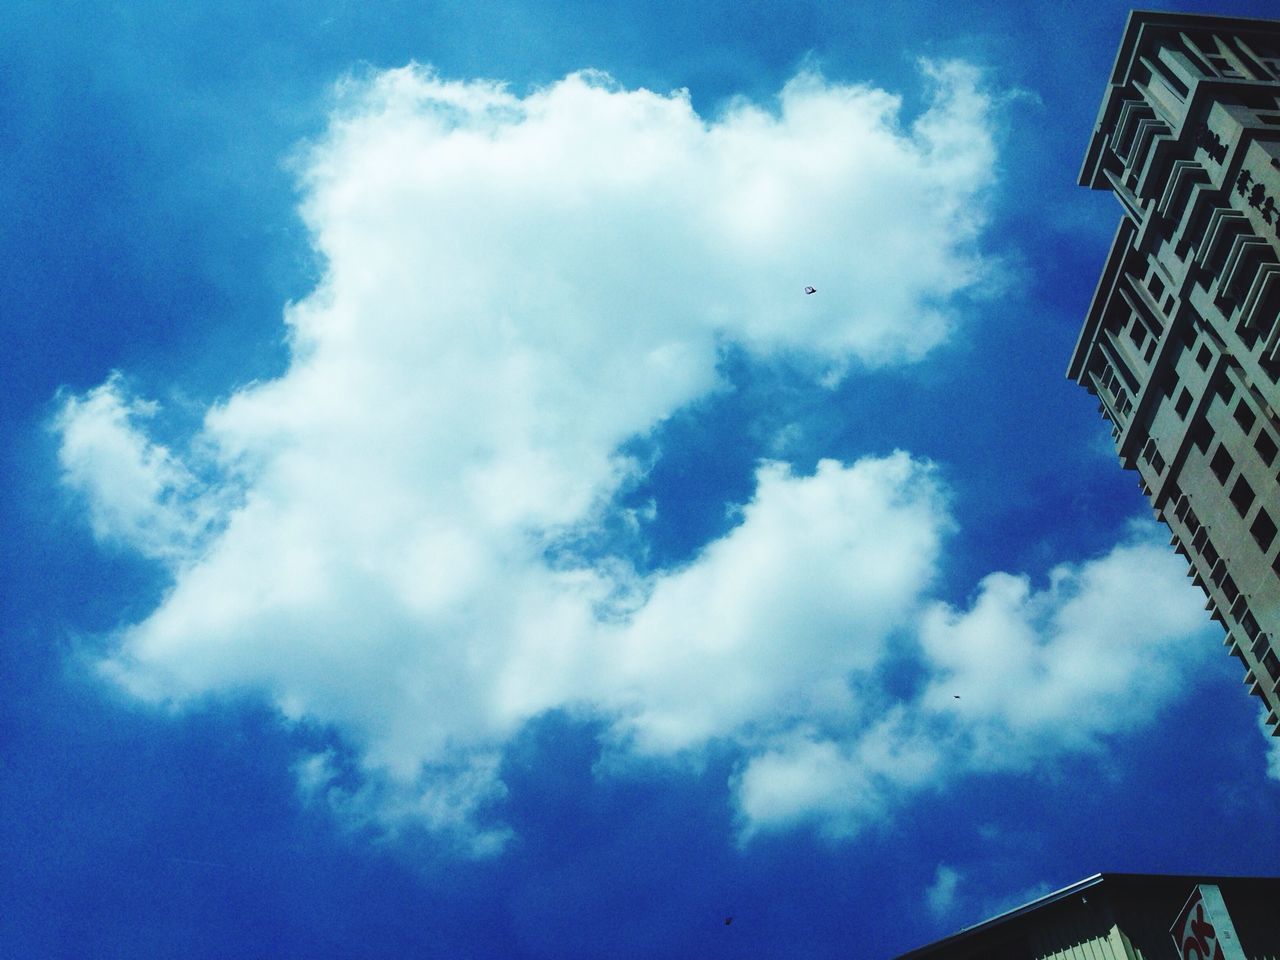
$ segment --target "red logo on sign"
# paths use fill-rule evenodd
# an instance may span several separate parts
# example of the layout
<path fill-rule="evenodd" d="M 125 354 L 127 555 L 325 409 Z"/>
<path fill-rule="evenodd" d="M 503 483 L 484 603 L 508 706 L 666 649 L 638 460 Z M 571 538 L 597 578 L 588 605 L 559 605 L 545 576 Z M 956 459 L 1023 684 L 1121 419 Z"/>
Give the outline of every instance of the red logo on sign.
<path fill-rule="evenodd" d="M 1215 927 L 1204 918 L 1203 902 L 1195 902 L 1183 929 L 1183 938 L 1181 946 L 1182 960 L 1224 960 L 1223 953 L 1217 942 Z"/>

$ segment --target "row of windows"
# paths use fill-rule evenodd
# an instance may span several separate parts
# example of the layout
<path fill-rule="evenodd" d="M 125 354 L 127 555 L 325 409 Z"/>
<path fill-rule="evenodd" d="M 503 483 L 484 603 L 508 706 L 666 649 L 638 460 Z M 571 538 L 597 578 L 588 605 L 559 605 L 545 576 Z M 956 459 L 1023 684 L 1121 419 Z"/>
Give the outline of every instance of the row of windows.
<path fill-rule="evenodd" d="M 1255 662 L 1261 663 L 1270 676 L 1273 684 L 1280 683 L 1280 660 L 1272 646 L 1270 637 L 1264 632 L 1247 606 L 1247 600 L 1242 596 L 1236 583 L 1227 571 L 1226 565 L 1208 537 L 1208 532 L 1190 507 L 1188 498 L 1174 490 L 1177 501 L 1173 512 L 1184 523 L 1192 538 L 1192 546 L 1197 549 L 1201 558 L 1200 571 L 1207 571 L 1205 575 L 1221 592 L 1232 615 L 1237 619 Z M 1277 558 L 1276 572 L 1280 577 L 1280 558 Z M 1244 659 L 1237 649 L 1232 652 Z"/>
<path fill-rule="evenodd" d="M 1101 372 L 1096 374 L 1100 387 L 1110 394 L 1113 399 L 1113 404 L 1117 413 L 1122 416 L 1127 416 L 1132 409 L 1132 402 L 1122 384 L 1121 380 L 1110 366 L 1105 366 Z"/>
<path fill-rule="evenodd" d="M 1157 475 L 1163 474 L 1165 469 L 1166 464 L 1158 449 L 1154 438 L 1149 438 L 1142 449 L 1141 454 L 1144 460 L 1151 465 Z"/>
<path fill-rule="evenodd" d="M 1174 407 L 1175 412 L 1179 418 L 1185 420 L 1192 406 L 1194 398 L 1189 388 L 1184 385 L 1178 392 Z M 1208 371 L 1213 360 L 1214 352 L 1206 341 L 1202 341 L 1194 355 L 1195 364 L 1202 370 Z M 1221 371 L 1214 379 L 1212 389 L 1220 395 L 1224 402 L 1229 402 L 1234 392 L 1234 388 Z M 1172 397 L 1179 381 L 1176 370 L 1171 369 L 1160 372 L 1161 387 L 1166 397 Z M 1181 331 L 1180 338 L 1186 349 L 1190 350 L 1195 344 L 1195 334 L 1188 328 Z"/>
<path fill-rule="evenodd" d="M 1233 604 L 1240 593 L 1234 581 L 1226 571 L 1226 564 L 1219 562 L 1221 558 L 1208 536 L 1208 528 L 1203 526 L 1189 503 L 1189 499 L 1179 493 L 1175 485 L 1170 495 L 1177 500 L 1174 507 L 1175 516 L 1183 522 L 1192 540 L 1192 544 L 1200 553 L 1205 571 L 1210 580 L 1222 590 L 1229 604 Z M 1265 554 L 1276 538 L 1277 529 L 1274 521 L 1264 508 L 1260 508 L 1249 531 Z M 1280 579 L 1280 551 L 1271 564 L 1273 573 Z M 1241 510 L 1242 516 L 1248 510 Z"/>
<path fill-rule="evenodd" d="M 1224 371 L 1220 370 L 1213 379 L 1210 388 L 1220 399 L 1224 405 L 1230 404 L 1235 395 L 1235 388 Z M 1183 385 L 1178 393 L 1174 408 L 1179 418 L 1185 420 L 1192 406 L 1194 398 L 1189 388 Z M 1165 374 L 1161 385 L 1166 397 L 1172 396 L 1178 384 L 1175 375 Z M 1207 369 L 1211 360 L 1207 345 L 1202 345 L 1196 356 L 1196 362 L 1203 369 Z M 1198 443 L 1203 453 L 1208 444 Z"/>
<path fill-rule="evenodd" d="M 1280 657 L 1278 657 L 1270 636 L 1261 630 L 1251 612 L 1246 609 L 1240 619 L 1242 629 L 1250 645 L 1250 650 L 1255 661 L 1261 664 L 1270 677 L 1273 685 L 1280 683 Z"/>
<path fill-rule="evenodd" d="M 1275 460 L 1278 450 L 1276 442 L 1266 429 L 1261 429 L 1252 444 L 1264 464 L 1271 466 Z M 1258 418 L 1243 396 L 1237 404 L 1233 412 L 1233 416 L 1247 439 L 1252 432 Z"/>
<path fill-rule="evenodd" d="M 1228 499 L 1242 519 L 1246 519 L 1257 498 L 1254 488 L 1241 473 L 1229 488 Z M 1265 552 L 1269 550 L 1275 538 L 1277 531 L 1276 525 L 1264 507 L 1260 506 L 1250 528 L 1250 532 L 1260 549 Z M 1235 459 L 1224 445 L 1219 445 L 1210 461 L 1210 470 L 1218 481 L 1225 489 L 1236 464 Z"/>

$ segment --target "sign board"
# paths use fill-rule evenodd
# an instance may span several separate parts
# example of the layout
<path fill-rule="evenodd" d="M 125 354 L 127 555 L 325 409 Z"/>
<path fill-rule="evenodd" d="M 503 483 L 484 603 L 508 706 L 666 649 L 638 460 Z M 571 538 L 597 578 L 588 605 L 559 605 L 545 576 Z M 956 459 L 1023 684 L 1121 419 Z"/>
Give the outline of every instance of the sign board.
<path fill-rule="evenodd" d="M 1196 886 L 1170 931 L 1176 946 L 1178 956 L 1185 960 L 1246 960 L 1219 889 L 1214 884 L 1201 884 Z"/>

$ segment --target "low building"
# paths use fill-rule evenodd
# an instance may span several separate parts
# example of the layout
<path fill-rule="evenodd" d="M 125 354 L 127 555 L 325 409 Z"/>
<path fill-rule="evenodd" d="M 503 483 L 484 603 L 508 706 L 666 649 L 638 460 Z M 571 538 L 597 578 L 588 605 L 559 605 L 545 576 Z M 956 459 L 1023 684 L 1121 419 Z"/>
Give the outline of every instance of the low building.
<path fill-rule="evenodd" d="M 1105 873 L 1096 875 L 970 927 L 944 939 L 901 955 L 898 960 L 1187 960 L 1280 960 L 1280 878 L 1253 878 Z"/>

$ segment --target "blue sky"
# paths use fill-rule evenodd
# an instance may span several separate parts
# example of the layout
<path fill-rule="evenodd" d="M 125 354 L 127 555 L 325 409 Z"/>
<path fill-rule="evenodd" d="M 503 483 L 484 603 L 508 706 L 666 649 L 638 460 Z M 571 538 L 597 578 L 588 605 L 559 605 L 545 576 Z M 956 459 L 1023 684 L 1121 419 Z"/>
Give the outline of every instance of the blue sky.
<path fill-rule="evenodd" d="M 1085 394 L 1062 376 L 1120 210 L 1074 180 L 1127 12 L 1120 4 L 750 4 L 55 4 L 11 3 L 0 43 L 0 198 L 3 465 L 0 726 L 0 947 L 10 956 L 365 957 L 888 957 L 1098 870 L 1271 873 L 1280 839 L 1280 761 L 1236 672 Z M 1268 3 L 1170 5 L 1170 9 L 1267 16 Z"/>

